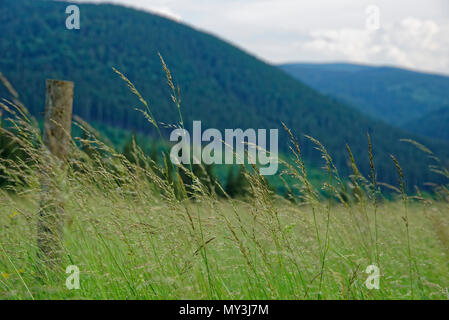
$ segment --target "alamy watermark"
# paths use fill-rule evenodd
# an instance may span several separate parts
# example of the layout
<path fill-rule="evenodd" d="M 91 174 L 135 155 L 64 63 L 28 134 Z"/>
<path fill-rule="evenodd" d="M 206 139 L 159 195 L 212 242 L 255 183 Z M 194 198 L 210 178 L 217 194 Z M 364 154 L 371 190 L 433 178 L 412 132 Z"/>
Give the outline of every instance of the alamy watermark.
<path fill-rule="evenodd" d="M 80 289 L 80 272 L 79 268 L 75 265 L 69 265 L 66 269 L 66 274 L 70 274 L 69 275 L 66 279 L 66 288 L 70 290 L 76 290 Z"/>
<path fill-rule="evenodd" d="M 366 7 L 365 12 L 367 16 L 365 22 L 365 27 L 370 31 L 375 31 L 380 29 L 380 10 L 378 6 L 374 5 L 370 5 Z"/>
<path fill-rule="evenodd" d="M 66 19 L 65 23 L 68 30 L 74 30 L 72 29 L 79 30 L 80 28 L 80 10 L 78 6 L 76 5 L 70 5 L 66 7 L 66 9 L 65 13 L 70 15 L 66 18 Z"/>
<path fill-rule="evenodd" d="M 245 164 L 245 158 L 247 163 L 260 165 L 260 173 L 263 175 L 275 175 L 278 169 L 278 129 L 269 129 L 269 147 L 267 151 L 267 129 L 248 129 L 244 131 L 241 129 L 225 129 L 224 138 L 219 130 L 210 128 L 202 132 L 201 121 L 193 121 L 193 130 L 191 135 L 187 130 L 180 128 L 173 130 L 170 135 L 170 141 L 177 142 L 171 149 L 170 156 L 171 161 L 176 165 L 183 164 L 199 164 L 203 163 L 208 165 L 213 164 Z M 203 142 L 208 142 L 203 148 L 202 144 Z"/>
<path fill-rule="evenodd" d="M 365 285 L 367 289 L 372 290 L 374 289 L 379 290 L 380 286 L 380 268 L 375 265 L 370 265 L 366 268 L 365 272 L 369 275 L 366 281 L 365 280 Z"/>

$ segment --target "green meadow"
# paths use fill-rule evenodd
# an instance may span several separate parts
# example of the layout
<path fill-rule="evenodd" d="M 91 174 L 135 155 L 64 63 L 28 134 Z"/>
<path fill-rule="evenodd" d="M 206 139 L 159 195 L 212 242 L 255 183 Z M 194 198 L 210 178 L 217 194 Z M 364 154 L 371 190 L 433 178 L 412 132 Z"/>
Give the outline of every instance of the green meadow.
<path fill-rule="evenodd" d="M 158 162 L 132 142 L 126 156 L 98 138 L 94 130 L 82 121 L 76 122 L 82 136 L 71 140 L 69 155 L 63 162 L 48 156 L 38 124 L 19 103 L 4 100 L 2 107 L 10 113 L 10 125 L 1 132 L 12 150 L 9 158 L 2 158 L 0 168 L 3 184 L 0 193 L 0 299 L 448 299 L 449 276 L 449 191 L 445 185 L 433 185 L 431 190 L 410 192 L 399 162 L 390 156 L 397 169 L 397 185 L 388 185 L 378 182 L 371 143 L 367 135 L 371 171 L 365 177 L 358 169 L 356 155 L 347 147 L 352 174 L 342 177 L 325 147 L 318 141 L 310 138 L 323 157 L 322 180 L 311 182 L 310 173 L 317 171 L 306 166 L 294 133 L 284 127 L 291 141 L 291 152 L 283 162 L 279 178 L 288 192 L 287 196 L 276 193 L 256 166 L 243 167 L 246 193 L 230 197 L 221 181 L 210 176 L 204 167 L 174 166 L 162 150 Z M 415 143 L 417 156 L 428 155 L 436 164 L 427 169 L 448 178 L 449 174 L 427 148 Z M 52 249 L 44 248 L 39 240 L 43 233 L 53 236 L 46 243 Z M 156 129 L 158 125 L 147 107 L 143 114 Z M 74 280 L 70 265 L 79 270 L 79 288 Z M 52 222 L 55 228 L 41 229 L 42 218 Z M 132 84 L 128 83 L 135 94 L 139 94 Z"/>

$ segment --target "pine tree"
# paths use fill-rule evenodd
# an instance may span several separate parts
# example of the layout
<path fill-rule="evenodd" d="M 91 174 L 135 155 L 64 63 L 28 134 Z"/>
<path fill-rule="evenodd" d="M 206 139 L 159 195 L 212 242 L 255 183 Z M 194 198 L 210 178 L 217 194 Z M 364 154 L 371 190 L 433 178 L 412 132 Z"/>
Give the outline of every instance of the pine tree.
<path fill-rule="evenodd" d="M 198 179 L 202 186 L 203 186 L 207 189 L 206 191 L 210 193 L 215 193 L 215 187 L 217 179 L 213 171 L 213 165 L 206 165 L 192 164 L 192 172 L 190 172 L 189 168 L 183 169 L 179 169 L 179 175 L 181 179 L 187 194 L 188 198 L 194 198 L 196 193 L 195 189 L 193 185 L 195 183 L 194 179 Z"/>
<path fill-rule="evenodd" d="M 126 142 L 123 148 L 123 154 L 129 162 L 130 162 L 136 165 L 137 161 L 135 153 L 135 145 L 137 145 L 137 140 L 136 135 L 137 134 L 133 133 L 129 140 Z"/>
<path fill-rule="evenodd" d="M 230 168 L 227 179 L 225 191 L 229 196 L 234 198 L 237 197 L 242 197 L 246 196 L 249 192 L 249 183 L 245 175 L 246 170 L 244 166 L 241 166 L 236 176 L 234 173 L 234 168 Z"/>
<path fill-rule="evenodd" d="M 8 171 L 9 160 L 19 164 L 19 160 L 26 162 L 30 161 L 29 160 L 27 154 L 21 149 L 19 144 L 12 139 L 4 130 L 4 125 L 2 115 L 0 111 L 0 161 L 6 168 Z M 4 169 L 0 169 L 0 187 L 11 183 L 15 184 L 15 182 L 12 182 L 8 179 L 7 174 Z M 21 181 L 22 184 L 25 181 Z"/>
<path fill-rule="evenodd" d="M 150 157 L 154 163 L 158 164 L 160 160 L 159 157 L 159 149 L 157 144 L 155 140 L 153 140 L 151 144 Z"/>
<path fill-rule="evenodd" d="M 89 157 L 93 159 L 96 156 L 100 155 L 100 153 L 98 149 L 93 145 L 91 143 L 83 142 L 80 148 L 82 151 L 86 153 Z M 88 141 L 89 141 L 91 137 L 90 136 L 86 131 L 83 131 L 81 136 L 81 140 Z"/>

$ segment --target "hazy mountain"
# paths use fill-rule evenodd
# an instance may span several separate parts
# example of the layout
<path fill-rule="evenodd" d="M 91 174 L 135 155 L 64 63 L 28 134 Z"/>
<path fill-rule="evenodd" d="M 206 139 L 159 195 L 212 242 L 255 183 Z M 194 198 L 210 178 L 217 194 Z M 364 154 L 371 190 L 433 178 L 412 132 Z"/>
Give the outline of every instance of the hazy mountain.
<path fill-rule="evenodd" d="M 433 111 L 417 119 L 404 124 L 403 127 L 411 132 L 414 132 L 424 136 L 430 137 L 438 139 L 449 140 L 449 107 L 445 107 L 435 111 Z"/>
<path fill-rule="evenodd" d="M 402 143 L 398 139 L 410 137 L 407 133 L 370 118 L 333 98 L 321 94 L 293 78 L 275 66 L 268 65 L 243 51 L 211 35 L 156 15 L 119 6 L 87 4 L 79 5 L 81 13 L 81 30 L 69 30 L 65 28 L 67 3 L 30 0 L 1 0 L 0 5 L 0 69 L 11 81 L 33 114 L 42 116 L 44 106 L 45 78 L 72 79 L 75 83 L 75 97 L 74 112 L 86 120 L 99 122 L 136 131 L 146 131 L 151 134 L 150 126 L 139 112 L 133 109 L 139 105 L 139 101 L 113 71 L 114 67 L 126 74 L 148 101 L 157 120 L 166 123 L 177 123 L 178 111 L 171 101 L 170 94 L 157 53 L 163 55 L 181 89 L 183 117 L 188 128 L 194 120 L 202 120 L 203 128 L 281 128 L 280 124 L 282 120 L 299 136 L 304 157 L 316 166 L 322 166 L 321 156 L 302 134 L 307 134 L 319 139 L 327 148 L 342 171 L 347 167 L 346 142 L 350 145 L 363 172 L 369 172 L 366 132 L 372 134 L 379 179 L 386 182 L 395 183 L 398 177 L 388 154 L 396 154 L 411 184 L 436 178 L 426 170 L 427 159 L 408 144 Z M 420 139 L 444 158 L 448 158 L 449 145 Z M 282 134 L 279 141 L 281 150 L 287 150 L 287 136 Z M 370 98 L 382 102 L 382 96 L 374 94 Z M 2 87 L 0 95 L 6 94 Z"/>
<path fill-rule="evenodd" d="M 298 64 L 282 64 L 280 68 L 322 93 L 328 94 L 348 103 L 365 113 L 396 126 L 401 126 L 406 123 L 446 106 L 449 108 L 449 77 L 440 75 L 428 74 L 390 67 L 373 67 L 350 64 Z"/>

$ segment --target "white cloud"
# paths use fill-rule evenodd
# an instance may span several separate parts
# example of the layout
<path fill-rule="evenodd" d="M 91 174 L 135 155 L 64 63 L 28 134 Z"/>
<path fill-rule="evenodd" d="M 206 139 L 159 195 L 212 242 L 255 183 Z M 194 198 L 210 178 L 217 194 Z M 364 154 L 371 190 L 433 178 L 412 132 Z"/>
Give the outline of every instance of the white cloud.
<path fill-rule="evenodd" d="M 174 10 L 169 6 L 172 1 L 166 0 L 158 0 L 154 1 L 140 0 L 64 0 L 66 1 L 82 3 L 108 3 L 124 5 L 130 7 L 151 12 L 171 19 L 182 23 L 182 16 Z"/>
<path fill-rule="evenodd" d="M 349 28 L 320 30 L 310 32 L 311 39 L 304 42 L 298 49 L 309 55 L 326 55 L 327 59 L 343 60 L 364 63 L 369 63 L 395 65 L 416 69 L 449 72 L 449 24 L 441 26 L 431 20 L 423 20 L 412 17 L 407 17 L 396 23 L 386 24 L 376 31 L 371 31 L 367 29 L 353 29 Z"/>
<path fill-rule="evenodd" d="M 267 61 L 274 63 L 293 61 L 337 61 L 360 62 L 371 64 L 385 64 L 431 71 L 449 73 L 449 9 L 449 0 L 338 0 L 316 0 L 310 1 L 288 0 L 113 0 L 113 2 L 146 9 L 192 25 L 200 29 L 211 32 L 241 47 Z M 376 5 L 380 11 L 380 30 L 371 32 L 365 28 L 367 15 L 366 8 L 370 5 Z M 93 0 L 97 2 L 111 2 L 111 0 Z"/>
<path fill-rule="evenodd" d="M 154 6 L 156 7 L 152 7 L 148 8 L 148 9 L 161 15 L 172 19 L 179 22 L 182 22 L 182 18 L 181 15 L 173 11 L 169 7 L 163 6 Z"/>

